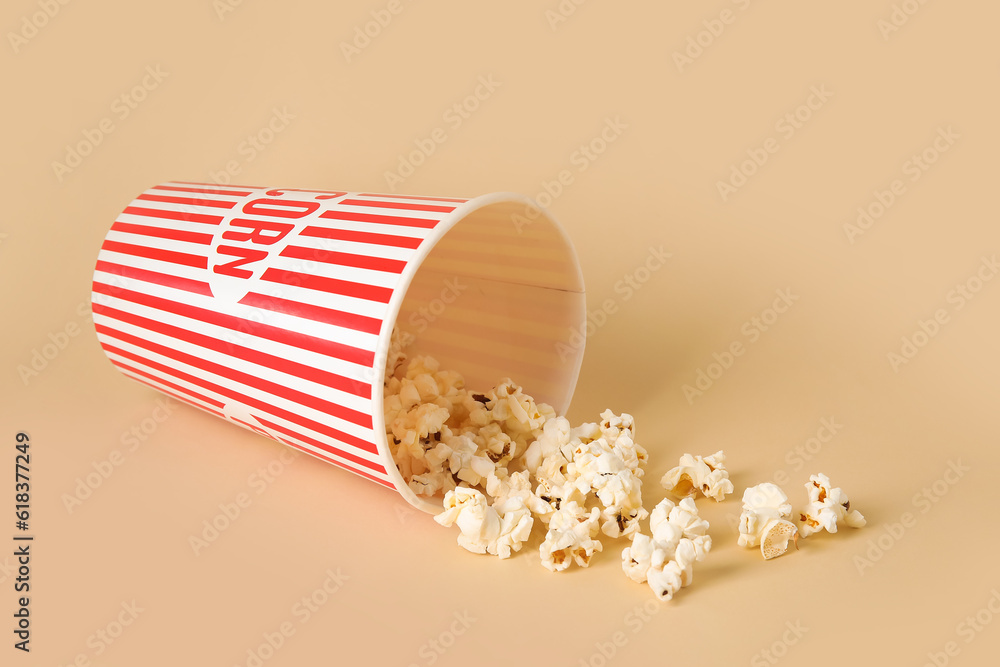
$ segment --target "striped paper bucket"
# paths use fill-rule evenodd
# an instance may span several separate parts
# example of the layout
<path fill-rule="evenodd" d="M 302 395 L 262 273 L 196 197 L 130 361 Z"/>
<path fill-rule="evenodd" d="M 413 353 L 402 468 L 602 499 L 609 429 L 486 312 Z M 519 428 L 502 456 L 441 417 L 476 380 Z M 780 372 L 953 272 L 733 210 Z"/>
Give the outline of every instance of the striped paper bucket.
<path fill-rule="evenodd" d="M 525 197 L 502 192 L 469 199 L 171 182 L 145 190 L 117 217 L 100 250 L 94 276 L 92 300 L 96 333 L 105 353 L 122 373 L 173 397 L 400 492 L 411 504 L 430 512 L 439 508 L 410 491 L 393 463 L 384 431 L 382 383 L 393 327 L 413 336 L 407 355 L 426 353 L 465 376 L 469 387 L 489 387 L 507 375 L 562 414 L 569 405 L 582 359 L 586 311 L 582 274 L 570 240 L 556 221 Z"/>

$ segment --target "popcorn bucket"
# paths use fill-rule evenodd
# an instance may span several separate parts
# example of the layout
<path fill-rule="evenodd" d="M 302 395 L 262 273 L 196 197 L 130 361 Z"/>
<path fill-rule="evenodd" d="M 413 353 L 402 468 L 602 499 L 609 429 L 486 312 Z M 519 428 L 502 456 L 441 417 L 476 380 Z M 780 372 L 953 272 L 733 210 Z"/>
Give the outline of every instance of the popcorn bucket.
<path fill-rule="evenodd" d="M 429 512 L 441 509 L 410 491 L 393 462 L 386 439 L 383 415 L 383 379 L 394 326 L 413 342 L 405 349 L 408 357 L 426 353 L 465 376 L 469 388 L 488 388 L 507 376 L 562 414 L 569 405 L 582 361 L 586 314 L 582 273 L 571 242 L 557 221 L 526 197 L 504 192 L 471 199 L 170 182 L 145 190 L 116 218 L 101 248 L 94 274 L 92 301 L 96 334 L 108 358 L 127 376 L 210 413 L 398 491 L 413 505 Z"/>

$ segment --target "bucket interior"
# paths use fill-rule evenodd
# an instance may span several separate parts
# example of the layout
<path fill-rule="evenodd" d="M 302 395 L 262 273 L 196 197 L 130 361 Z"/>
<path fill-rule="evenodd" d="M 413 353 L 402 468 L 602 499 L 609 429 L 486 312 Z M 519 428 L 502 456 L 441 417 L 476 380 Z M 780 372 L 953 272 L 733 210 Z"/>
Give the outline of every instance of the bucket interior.
<path fill-rule="evenodd" d="M 526 199 L 515 195 L 491 195 L 468 202 L 475 208 L 457 217 L 415 270 L 395 320 L 395 326 L 411 342 L 404 350 L 408 358 L 427 353 L 440 361 L 441 368 L 459 371 L 465 378 L 468 389 L 485 391 L 508 376 L 538 401 L 551 404 L 560 415 L 568 409 L 582 362 L 586 305 L 582 273 L 571 243 L 557 222 Z M 398 489 L 412 504 L 428 511 L 440 511 L 440 506 L 414 495 L 396 472 Z M 381 396 L 373 401 L 381 411 Z"/>

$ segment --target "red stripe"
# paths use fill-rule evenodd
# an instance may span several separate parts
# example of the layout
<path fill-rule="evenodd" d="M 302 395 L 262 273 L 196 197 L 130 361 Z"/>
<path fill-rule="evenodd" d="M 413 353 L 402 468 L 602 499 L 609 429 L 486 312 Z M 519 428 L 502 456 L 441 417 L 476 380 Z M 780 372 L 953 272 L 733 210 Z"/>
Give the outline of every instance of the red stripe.
<path fill-rule="evenodd" d="M 213 235 L 205 233 L 185 231 L 117 221 L 113 224 L 111 229 L 122 232 L 193 243 L 205 245 L 210 245 L 213 239 Z"/>
<path fill-rule="evenodd" d="M 415 249 L 419 246 L 423 239 L 415 237 L 399 236 L 312 226 L 308 226 L 299 235 L 320 238 L 325 238 L 344 241 L 403 248 Z"/>
<path fill-rule="evenodd" d="M 221 200 L 203 199 L 198 199 L 185 197 L 145 194 L 141 194 L 136 199 L 168 203 L 186 205 L 201 206 L 230 209 L 234 207 L 237 202 L 233 202 Z"/>
<path fill-rule="evenodd" d="M 189 403 L 194 406 L 205 410 L 209 410 L 218 415 L 224 417 L 223 413 L 224 403 L 215 399 L 199 393 L 143 370 L 133 367 L 118 360 L 112 360 L 114 364 L 123 370 L 150 379 L 146 381 L 141 378 L 132 378 L 152 387 L 158 391 L 168 393 Z M 212 410 L 188 399 L 187 397 L 193 397 L 217 407 L 219 411 Z M 174 390 L 168 391 L 152 383 L 157 382 Z"/>
<path fill-rule="evenodd" d="M 386 481 L 364 472 L 358 469 L 341 465 L 342 468 L 362 477 L 375 482 L 390 489 L 395 490 L 395 486 L 390 482 Z"/>
<path fill-rule="evenodd" d="M 93 312 L 186 342 L 226 355 L 285 373 L 364 398 L 371 398 L 371 385 L 366 383 L 260 351 L 231 343 L 203 334 L 191 331 L 107 306 L 94 303 Z"/>
<path fill-rule="evenodd" d="M 357 199 L 346 199 L 339 202 L 342 205 L 367 206 L 372 207 L 402 209 L 416 211 L 440 212 L 445 213 L 455 210 L 456 206 L 419 204 L 411 204 L 403 202 L 373 201 L 369 201 Z"/>
<path fill-rule="evenodd" d="M 269 268 L 262 274 L 261 279 L 282 284 L 296 285 L 304 288 L 368 300 L 383 303 L 388 303 L 392 294 L 392 289 L 313 275 L 273 268 Z"/>
<path fill-rule="evenodd" d="M 330 210 L 323 213 L 318 217 L 322 218 L 393 225 L 400 226 L 423 228 L 429 229 L 435 227 L 439 220 L 433 219 L 428 219 L 360 213 L 347 211 L 334 210 Z"/>
<path fill-rule="evenodd" d="M 191 375 L 116 347 L 102 340 L 101 345 L 104 350 L 132 360 L 155 369 L 168 376 L 181 379 L 273 415 L 363 450 L 377 454 L 377 449 L 374 444 L 326 425 L 301 416 L 293 412 L 282 409 L 224 386 L 215 384 L 202 378 Z"/>
<path fill-rule="evenodd" d="M 95 329 L 100 333 L 131 344 L 189 366 L 267 393 L 345 420 L 363 427 L 371 428 L 372 415 L 351 409 L 300 391 L 204 359 L 197 356 L 179 351 L 112 328 L 103 324 L 95 324 Z M 276 409 L 273 405 L 268 409 Z"/>
<path fill-rule="evenodd" d="M 372 334 L 378 334 L 381 327 L 381 320 L 379 319 L 317 306 L 273 296 L 250 292 L 239 302 L 243 305 L 261 308 L 311 320 Z"/>
<path fill-rule="evenodd" d="M 156 209 L 133 206 L 129 206 L 123 210 L 123 213 L 150 217 L 218 225 L 224 218 L 219 216 L 188 212 L 163 209 Z"/>
<path fill-rule="evenodd" d="M 264 186 L 258 186 L 234 184 L 225 183 L 227 184 L 200 182 L 190 182 L 174 180 L 169 183 L 176 183 L 186 185 L 202 186 L 212 188 L 220 186 L 254 190 L 259 190 L 264 189 Z"/>
<path fill-rule="evenodd" d="M 335 454 L 373 470 L 380 472 L 385 472 L 384 466 L 377 462 L 373 462 L 356 455 L 331 446 L 308 436 L 271 422 L 257 415 L 258 421 L 267 428 L 285 435 L 289 437 L 293 437 L 332 454 Z M 335 462 L 342 466 L 343 464 L 339 462 Z"/>
<path fill-rule="evenodd" d="M 105 261 L 98 261 L 95 270 L 128 278 L 132 278 L 142 281 L 191 292 L 211 297 L 212 293 L 209 283 L 191 279 L 118 264 Z"/>
<path fill-rule="evenodd" d="M 207 257 L 143 246 L 113 241 L 105 240 L 102 249 L 181 265 L 190 266 L 196 268 L 207 269 Z"/>
<path fill-rule="evenodd" d="M 374 364 L 374 352 L 299 333 L 202 308 L 174 301 L 104 284 L 95 281 L 92 288 L 95 292 L 119 298 L 177 315 L 213 324 L 239 332 L 267 339 L 372 368 Z"/>
<path fill-rule="evenodd" d="M 253 194 L 251 191 L 239 191 L 225 190 L 213 188 L 201 187 L 182 187 L 163 185 L 157 185 L 152 189 L 185 192 L 215 194 L 226 196 L 234 196 L 241 197 Z"/>
<path fill-rule="evenodd" d="M 296 246 L 288 246 L 279 254 L 285 257 L 326 263 L 398 274 L 402 272 L 406 265 L 406 261 L 352 254 L 321 249 Z"/>
<path fill-rule="evenodd" d="M 396 194 L 374 193 L 359 193 L 359 196 L 370 197 L 386 198 L 405 199 L 423 201 L 431 201 L 454 202 L 463 203 L 470 200 L 463 198 L 455 198 L 437 197 Z"/>

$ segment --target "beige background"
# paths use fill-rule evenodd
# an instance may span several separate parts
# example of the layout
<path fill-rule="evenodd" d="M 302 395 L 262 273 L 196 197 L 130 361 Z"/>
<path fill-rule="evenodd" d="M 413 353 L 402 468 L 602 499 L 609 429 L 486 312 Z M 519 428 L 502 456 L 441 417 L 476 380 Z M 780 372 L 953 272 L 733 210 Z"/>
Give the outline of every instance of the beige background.
<path fill-rule="evenodd" d="M 585 3 L 552 29 L 546 14 L 559 3 L 408 2 L 350 63 L 342 48 L 387 2 L 235 2 L 188 0 L 159 5 L 109 0 L 52 4 L 48 20 L 36 0 L 13 0 L 3 7 L 4 213 L 0 227 L 3 331 L 0 457 L 10 472 L 18 429 L 32 437 L 32 653 L 12 650 L 13 557 L 0 555 L 2 664 L 251 665 L 266 632 L 295 630 L 263 664 L 504 664 L 516 658 L 539 664 L 770 664 L 765 649 L 787 664 L 925 664 L 929 652 L 954 665 L 988 665 L 1000 649 L 1000 621 L 973 630 L 966 617 L 994 618 L 986 604 L 1000 587 L 996 532 L 1000 280 L 987 281 L 961 308 L 955 287 L 992 272 L 983 262 L 1000 251 L 996 204 L 1000 8 L 994 3 L 896 2 L 898 30 L 886 32 L 893 2 L 797 3 L 793 2 Z M 785 490 L 800 504 L 809 473 L 826 471 L 870 520 L 868 528 L 812 538 L 775 562 L 738 548 L 732 525 L 740 500 L 701 504 L 716 546 L 684 593 L 664 605 L 619 571 L 620 542 L 609 541 L 591 569 L 551 575 L 530 550 L 504 562 L 465 553 L 447 531 L 374 484 L 304 456 L 285 467 L 280 446 L 185 406 L 158 411 L 158 394 L 119 375 L 101 353 L 86 316 L 91 271 L 103 237 L 119 211 L 140 191 L 163 180 L 207 180 L 234 160 L 239 184 L 386 191 L 385 173 L 439 126 L 448 138 L 398 189 L 407 193 L 470 196 L 504 189 L 535 196 L 565 168 L 574 178 L 550 207 L 576 243 L 594 312 L 609 298 L 618 308 L 591 337 L 570 418 L 591 421 L 605 407 L 632 412 L 651 458 L 645 494 L 650 505 L 664 496 L 656 480 L 683 454 L 726 450 L 737 489 L 786 474 Z M 198 556 L 188 539 L 243 492 L 252 503 Z M 746 349 L 704 394 L 688 400 L 683 390 L 736 340 Z M 725 202 L 716 184 L 764 145 L 778 150 Z M 107 117 L 114 129 L 61 180 L 53 165 Z M 844 228 L 897 179 L 900 193 L 880 218 L 850 242 Z M 661 246 L 673 257 L 629 298 L 614 286 Z M 912 359 L 894 369 L 889 359 L 940 308 L 947 320 Z M 500 84 L 458 128 L 445 122 L 446 111 L 475 91 L 480 76 Z M 627 125 L 585 171 L 573 152 L 599 135 L 609 118 Z M 63 498 L 112 455 L 120 462 L 85 501 L 68 511 Z M 22 377 L 18 369 L 67 328 L 77 332 L 37 375 Z M 276 108 L 295 116 L 253 157 L 240 143 L 268 126 Z M 794 305 L 757 336 L 752 319 L 770 306 L 778 289 L 796 295 Z M 330 570 L 348 578 L 308 617 L 295 604 L 322 588 Z M 120 97 L 141 84 L 149 67 L 165 74 L 125 118 Z M 811 86 L 830 94 L 792 133 L 782 119 L 809 100 Z M 142 610 L 109 646 L 98 638 L 132 602 Z M 674 59 L 701 33 L 702 53 L 681 68 Z M 825 418 L 839 425 L 827 443 L 813 441 Z M 13 506 L 12 475 L 3 473 L 0 499 Z M 927 150 L 934 163 L 914 173 L 911 158 Z M 608 661 L 599 650 L 617 634 L 623 644 Z M 887 530 L 909 512 L 913 520 L 894 538 Z M 256 471 L 269 465 L 281 474 L 262 484 Z M 13 546 L 11 507 L 0 540 Z M 953 462 L 970 468 L 959 477 L 945 473 Z"/>

